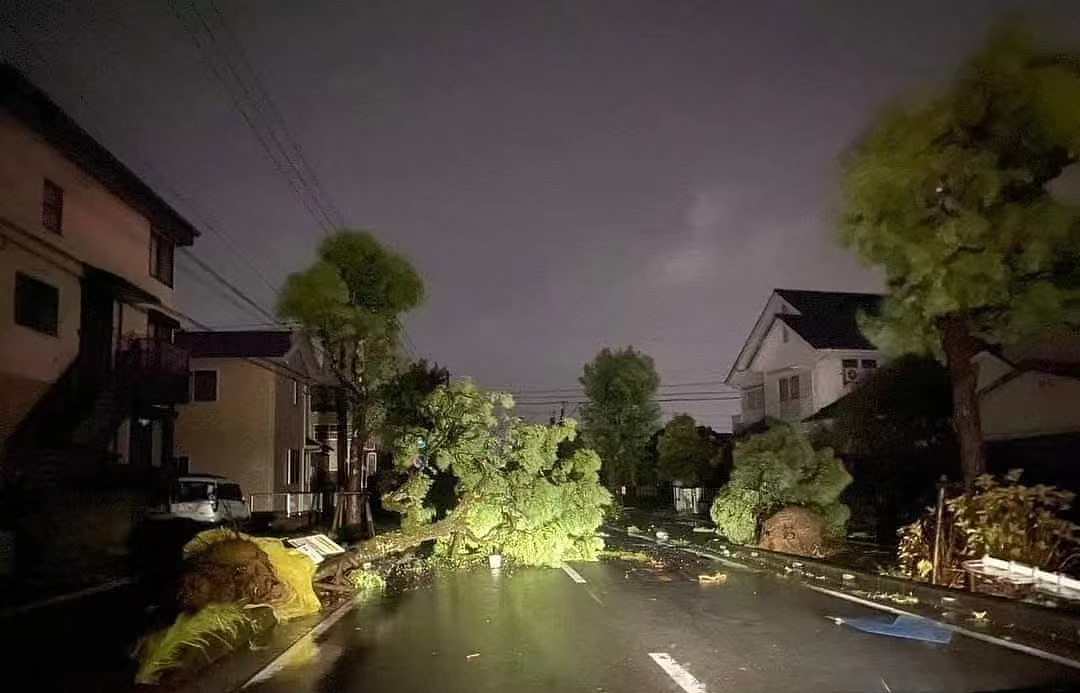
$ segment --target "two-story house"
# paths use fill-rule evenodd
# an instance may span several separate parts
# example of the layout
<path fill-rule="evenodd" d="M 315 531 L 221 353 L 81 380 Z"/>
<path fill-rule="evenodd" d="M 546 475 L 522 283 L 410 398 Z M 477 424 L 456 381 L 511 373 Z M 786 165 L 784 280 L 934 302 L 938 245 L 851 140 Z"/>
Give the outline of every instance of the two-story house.
<path fill-rule="evenodd" d="M 16 71 L 0 65 L 0 297 L 0 439 L 5 469 L 23 454 L 39 455 L 41 449 L 88 452 L 107 450 L 115 461 L 158 466 L 170 461 L 171 406 L 186 399 L 187 355 L 172 346 L 172 332 L 179 324 L 173 315 L 174 248 L 191 245 L 197 233 L 194 227 Z M 40 461 L 17 471 L 32 476 Z"/>
<path fill-rule="evenodd" d="M 882 297 L 873 294 L 774 289 L 725 379 L 725 383 L 742 391 L 742 412 L 735 429 L 741 430 L 769 418 L 792 422 L 801 421 L 851 391 L 866 373 L 880 365 L 883 358 L 858 328 L 858 314 L 875 310 Z"/>
<path fill-rule="evenodd" d="M 192 374 L 190 403 L 180 408 L 176 426 L 175 446 L 182 472 L 222 474 L 238 482 L 255 510 L 291 514 L 310 510 L 329 475 L 337 440 L 329 441 L 324 426 L 318 394 L 333 390 L 334 380 L 322 367 L 317 351 L 303 333 L 291 331 L 215 331 L 211 332 L 178 332 L 175 342 L 190 354 Z"/>
<path fill-rule="evenodd" d="M 50 496 L 65 488 L 84 493 L 110 469 L 146 472 L 119 476 L 150 478 L 170 465 L 174 405 L 187 399 L 187 355 L 172 344 L 172 332 L 178 325 L 173 308 L 174 248 L 193 244 L 196 229 L 15 69 L 0 65 L 0 473 L 8 509 L 17 505 L 14 494 L 36 499 L 32 507 L 49 507 Z M 81 506 L 66 496 L 53 508 L 74 516 L 101 503 L 93 498 Z M 0 512 L 0 529 L 39 524 L 43 521 Z M 42 554 L 50 544 L 27 548 L 22 555 Z M 84 519 L 74 528 L 95 526 Z M 79 538 L 66 530 L 64 536 L 76 542 Z"/>

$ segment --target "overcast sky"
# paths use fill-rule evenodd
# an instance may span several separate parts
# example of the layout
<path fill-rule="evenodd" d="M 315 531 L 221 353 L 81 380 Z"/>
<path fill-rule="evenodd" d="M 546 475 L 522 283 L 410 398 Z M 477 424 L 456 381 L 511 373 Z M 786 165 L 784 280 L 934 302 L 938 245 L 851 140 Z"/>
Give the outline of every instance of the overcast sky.
<path fill-rule="evenodd" d="M 272 163 L 219 79 L 247 58 L 325 191 L 324 206 L 336 208 L 347 226 L 369 229 L 412 260 L 427 282 L 427 303 L 407 319 L 412 350 L 486 386 L 512 389 L 574 387 L 584 362 L 603 346 L 635 345 L 653 356 L 665 383 L 722 379 L 772 288 L 879 290 L 879 275 L 862 267 L 833 241 L 838 156 L 887 99 L 944 80 L 1002 10 L 1022 5 L 1041 26 L 1068 40 L 1080 40 L 1078 3 L 911 0 L 904 2 L 741 2 L 662 0 L 454 2 L 450 0 L 357 2 L 261 1 L 199 3 L 197 16 L 185 0 L 169 2 L 20 0 L 0 8 L 2 53 L 205 232 L 192 250 L 267 309 L 274 305 L 273 286 L 311 261 L 322 231 Z M 182 310 L 223 329 L 265 321 L 228 303 L 210 280 L 181 255 L 176 290 Z M 730 403 L 672 405 L 724 427 Z M 201 15 L 234 60 L 208 59 L 198 46 L 215 49 L 196 23 Z"/>

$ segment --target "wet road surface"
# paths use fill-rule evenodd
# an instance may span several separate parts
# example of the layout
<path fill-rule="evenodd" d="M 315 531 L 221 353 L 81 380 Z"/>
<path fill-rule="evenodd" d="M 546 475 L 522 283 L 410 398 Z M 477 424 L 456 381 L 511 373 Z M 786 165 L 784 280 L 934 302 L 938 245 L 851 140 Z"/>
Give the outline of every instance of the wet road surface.
<path fill-rule="evenodd" d="M 620 561 L 574 564 L 571 572 L 554 569 L 479 570 L 442 576 L 429 585 L 404 594 L 368 602 L 343 617 L 282 671 L 246 690 L 267 693 L 409 691 L 529 693 L 535 691 L 708 691 L 712 693 L 767 691 L 984 691 L 1023 688 L 1080 688 L 1080 671 L 958 635 L 947 646 L 862 633 L 828 618 L 881 615 L 881 612 L 802 588 L 774 576 L 725 569 L 726 584 L 698 585 L 697 574 L 720 571 L 718 563 L 665 551 L 664 568 Z"/>

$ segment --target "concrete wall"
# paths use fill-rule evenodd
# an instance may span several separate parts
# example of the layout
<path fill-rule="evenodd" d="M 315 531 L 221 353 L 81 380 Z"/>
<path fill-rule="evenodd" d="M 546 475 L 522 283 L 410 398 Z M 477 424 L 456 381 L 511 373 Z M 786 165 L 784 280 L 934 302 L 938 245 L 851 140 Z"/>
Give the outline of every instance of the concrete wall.
<path fill-rule="evenodd" d="M 1080 381 L 1071 378 L 1035 372 L 1025 372 L 991 389 L 982 395 L 980 402 L 982 425 L 985 437 L 989 440 L 995 440 L 1080 431 Z"/>
<path fill-rule="evenodd" d="M 175 432 L 175 447 L 177 456 L 189 456 L 190 472 L 212 473 L 227 476 L 239 482 L 245 494 L 274 492 L 276 382 L 274 373 L 242 359 L 192 359 L 192 370 L 216 370 L 218 374 L 218 397 L 216 402 L 193 402 L 179 407 Z"/>
<path fill-rule="evenodd" d="M 146 219 L 53 149 L 35 134 L 5 112 L 0 111 L 0 211 L 0 218 L 39 238 L 64 253 L 124 277 L 158 297 L 167 305 L 172 305 L 174 290 L 150 276 L 150 223 Z M 64 189 L 63 229 L 60 235 L 47 230 L 41 224 L 42 185 L 46 177 Z"/>

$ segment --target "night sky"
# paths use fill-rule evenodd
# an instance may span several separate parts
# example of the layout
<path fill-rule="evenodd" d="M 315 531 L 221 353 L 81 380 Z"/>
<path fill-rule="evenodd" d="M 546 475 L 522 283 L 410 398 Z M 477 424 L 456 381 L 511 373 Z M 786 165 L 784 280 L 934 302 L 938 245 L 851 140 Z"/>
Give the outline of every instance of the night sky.
<path fill-rule="evenodd" d="M 664 0 L 452 2 L 448 0 L 331 3 L 252 1 L 197 5 L 239 70 L 247 59 L 325 191 L 324 203 L 352 227 L 369 229 L 412 260 L 427 281 L 427 304 L 407 319 L 410 349 L 486 386 L 510 389 L 573 387 L 584 363 L 602 346 L 635 345 L 653 356 L 667 384 L 722 379 L 772 288 L 879 291 L 879 275 L 862 267 L 833 241 L 838 156 L 888 98 L 945 80 L 1001 11 L 1022 6 L 1049 35 L 1080 42 L 1080 5 L 1075 1 L 737 2 Z M 193 251 L 268 310 L 282 278 L 310 262 L 323 231 L 273 164 L 213 71 L 229 76 L 229 62 L 207 59 L 196 43 L 208 45 L 186 0 L 175 0 L 183 25 L 165 1 L 7 1 L 0 10 L 0 56 L 16 65 L 204 232 Z M 218 328 L 248 327 L 267 320 L 226 300 L 222 289 L 182 255 L 178 257 L 177 296 L 182 310 Z M 732 403 L 669 404 L 725 428 Z"/>

